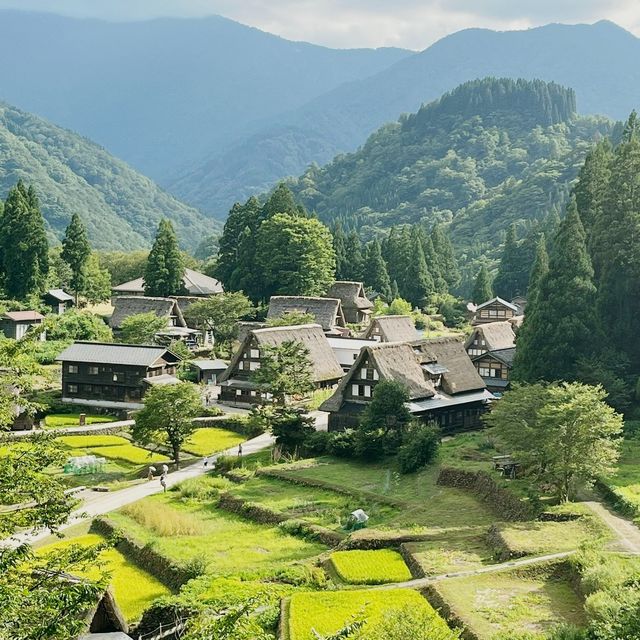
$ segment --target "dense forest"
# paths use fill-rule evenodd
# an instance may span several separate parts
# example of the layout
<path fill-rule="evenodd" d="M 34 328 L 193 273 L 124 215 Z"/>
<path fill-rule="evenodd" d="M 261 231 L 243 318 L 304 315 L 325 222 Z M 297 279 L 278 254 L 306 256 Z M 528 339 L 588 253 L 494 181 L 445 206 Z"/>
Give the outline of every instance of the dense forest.
<path fill-rule="evenodd" d="M 20 178 L 34 185 L 40 199 L 50 239 L 60 238 L 73 213 L 82 214 L 90 239 L 96 249 L 132 249 L 150 246 L 157 224 L 164 217 L 171 219 L 185 248 L 194 248 L 204 234 L 209 233 L 216 228 L 216 224 L 206 220 L 194 209 L 178 201 L 151 181 L 108 153 L 103 148 L 76 134 L 0 102 L 0 157 L 4 158 L 0 166 L 0 197 L 5 197 L 9 190 Z"/>
<path fill-rule="evenodd" d="M 346 232 L 355 228 L 366 238 L 374 237 L 383 229 L 400 224 L 450 224 L 451 238 L 458 254 L 476 270 L 478 257 L 495 258 L 510 225 L 516 224 L 519 239 L 525 236 L 532 224 L 563 208 L 572 183 L 587 152 L 596 141 L 615 134 L 613 123 L 605 118 L 576 116 L 574 92 L 552 83 L 503 79 L 485 79 L 467 83 L 418 111 L 378 130 L 357 153 L 338 156 L 325 167 L 312 166 L 299 178 L 291 182 L 291 188 L 304 205 L 329 224 L 339 221 Z"/>

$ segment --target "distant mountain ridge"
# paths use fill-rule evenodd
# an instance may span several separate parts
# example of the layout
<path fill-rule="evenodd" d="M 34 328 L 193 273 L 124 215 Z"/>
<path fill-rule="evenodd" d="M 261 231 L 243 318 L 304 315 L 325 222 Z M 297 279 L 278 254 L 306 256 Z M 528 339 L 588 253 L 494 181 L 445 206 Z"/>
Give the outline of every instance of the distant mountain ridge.
<path fill-rule="evenodd" d="M 592 25 L 567 25 L 553 24 L 523 31 L 497 32 L 485 29 L 468 29 L 443 38 L 424 51 L 403 59 L 370 77 L 344 84 L 298 108 L 227 150 L 214 150 L 206 161 L 168 186 L 171 191 L 211 215 L 228 210 L 231 203 L 268 188 L 275 181 L 287 175 L 299 175 L 310 162 L 324 163 L 341 153 L 355 150 L 372 132 L 385 123 L 396 120 L 401 113 L 416 111 L 420 106 L 467 81 L 488 76 L 551 80 L 576 91 L 578 112 L 586 114 L 600 114 L 623 120 L 633 108 L 640 106 L 640 40 L 611 22 L 602 21 Z"/>
<path fill-rule="evenodd" d="M 292 42 L 219 16 L 197 19 L 162 19 L 124 23 L 63 17 L 52 14 L 0 11 L 0 59 L 12 62 L 0 66 L 0 99 L 85 135 L 155 180 L 174 176 L 178 169 L 260 128 L 260 122 L 297 107 L 343 83 L 371 75 L 411 53 L 398 49 L 335 50 L 302 42 Z"/>
<path fill-rule="evenodd" d="M 93 247 L 97 249 L 126 250 L 150 246 L 160 219 L 164 217 L 171 219 L 183 246 L 194 249 L 203 236 L 219 229 L 214 221 L 205 219 L 198 211 L 180 202 L 122 161 L 112 156 L 101 147 L 85 138 L 4 103 L 0 103 L 0 198 L 4 199 L 9 189 L 21 178 L 36 188 L 50 236 L 61 238 L 73 213 L 78 213 L 85 223 Z"/>

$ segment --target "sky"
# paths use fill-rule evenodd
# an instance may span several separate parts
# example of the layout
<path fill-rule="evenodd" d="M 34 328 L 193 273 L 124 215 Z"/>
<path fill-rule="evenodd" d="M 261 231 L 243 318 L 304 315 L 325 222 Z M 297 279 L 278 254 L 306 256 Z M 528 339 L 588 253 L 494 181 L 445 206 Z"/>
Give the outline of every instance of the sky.
<path fill-rule="evenodd" d="M 0 8 L 46 11 L 77 17 L 90 17 L 121 21 L 147 19 L 159 17 L 199 17 L 218 14 L 292 40 L 301 40 L 332 47 L 365 47 L 398 46 L 420 51 L 443 36 L 467 27 L 484 27 L 500 30 L 523 29 L 553 22 L 576 23 L 610 19 L 640 37 L 640 2 L 636 0 L 0 0 Z"/>

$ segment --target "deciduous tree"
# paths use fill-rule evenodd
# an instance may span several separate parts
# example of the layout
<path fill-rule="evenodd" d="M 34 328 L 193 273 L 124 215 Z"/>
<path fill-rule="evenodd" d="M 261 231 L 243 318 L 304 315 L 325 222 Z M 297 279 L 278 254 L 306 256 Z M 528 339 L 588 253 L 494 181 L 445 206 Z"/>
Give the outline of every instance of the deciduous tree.
<path fill-rule="evenodd" d="M 157 333 L 167 328 L 167 319 L 164 317 L 159 317 L 153 312 L 135 314 L 130 316 L 123 320 L 118 336 L 119 342 L 127 344 L 150 345 L 155 344 L 155 337 Z"/>

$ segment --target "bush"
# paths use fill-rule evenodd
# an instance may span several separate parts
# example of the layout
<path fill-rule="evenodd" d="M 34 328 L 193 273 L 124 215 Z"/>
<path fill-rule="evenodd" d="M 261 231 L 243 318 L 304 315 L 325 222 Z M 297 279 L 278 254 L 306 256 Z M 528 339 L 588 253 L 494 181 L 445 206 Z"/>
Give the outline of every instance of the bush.
<path fill-rule="evenodd" d="M 351 458 L 355 456 L 356 436 L 356 431 L 349 429 L 344 431 L 331 433 L 328 441 L 327 452 L 331 455 L 343 458 Z"/>
<path fill-rule="evenodd" d="M 415 427 L 406 434 L 402 445 L 399 449 L 397 459 L 400 471 L 403 474 L 415 472 L 425 466 L 433 460 L 437 453 L 440 441 L 440 435 L 439 430 L 434 426 L 423 426 Z"/>
<path fill-rule="evenodd" d="M 329 450 L 329 445 L 332 438 L 330 433 L 321 431 L 317 431 L 309 436 L 304 443 L 304 450 L 306 455 L 312 457 L 325 455 Z"/>

